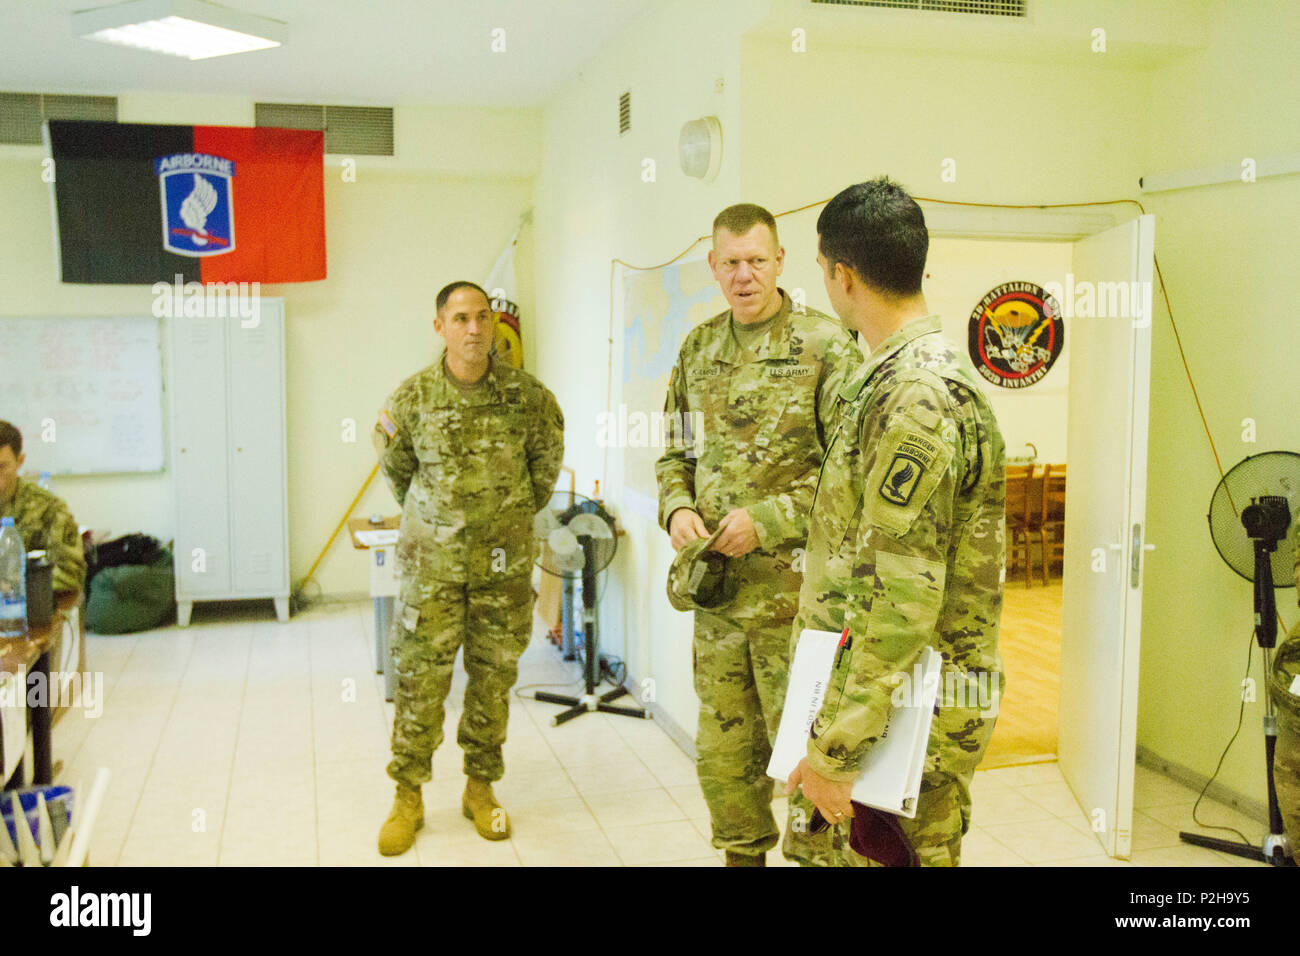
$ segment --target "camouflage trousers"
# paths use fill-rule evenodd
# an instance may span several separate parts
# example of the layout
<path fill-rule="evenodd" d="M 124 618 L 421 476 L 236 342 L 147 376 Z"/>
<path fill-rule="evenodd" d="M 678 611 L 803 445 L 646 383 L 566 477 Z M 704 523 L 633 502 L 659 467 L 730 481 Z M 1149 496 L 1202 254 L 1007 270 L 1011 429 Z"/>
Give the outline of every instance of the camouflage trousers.
<path fill-rule="evenodd" d="M 530 641 L 533 596 L 529 576 L 513 575 L 500 580 L 471 585 L 434 582 L 430 594 L 418 605 L 418 620 L 413 605 L 397 602 L 390 645 L 396 677 L 395 714 L 391 745 L 393 755 L 386 772 L 396 781 L 416 788 L 432 778 L 432 755 L 443 739 L 444 705 L 450 688 L 457 651 L 464 645 L 464 663 L 468 678 L 456 740 L 464 752 L 465 775 L 485 781 L 498 781 L 504 774 L 502 747 L 506 739 L 510 692 L 517 678 L 517 662 Z"/>
<path fill-rule="evenodd" d="M 1300 672 L 1300 625 L 1278 648 L 1269 679 L 1269 690 L 1274 704 L 1278 730 L 1273 761 L 1276 795 L 1292 857 L 1300 860 L 1300 697 L 1290 691 L 1291 683 Z"/>
<path fill-rule="evenodd" d="M 898 818 L 901 829 L 917 852 L 922 867 L 955 867 L 960 865 L 960 840 L 970 826 L 970 784 L 973 774 L 958 776 L 940 772 L 930 772 L 923 775 L 915 819 Z M 875 867 L 881 865 L 858 854 L 850 845 L 851 820 L 830 828 L 819 835 L 825 839 L 809 848 L 807 841 L 791 840 L 791 836 L 805 830 L 816 807 L 800 793 L 796 793 L 789 798 L 790 819 L 783 851 L 786 858 L 807 866 L 848 867 Z"/>
<path fill-rule="evenodd" d="M 718 614 L 696 611 L 693 651 L 694 683 L 700 706 L 696 745 L 698 778 L 710 812 L 713 847 L 757 856 L 776 846 L 781 836 L 771 807 L 775 784 L 766 771 L 779 723 L 788 679 L 791 620 L 767 621 L 738 620 Z"/>

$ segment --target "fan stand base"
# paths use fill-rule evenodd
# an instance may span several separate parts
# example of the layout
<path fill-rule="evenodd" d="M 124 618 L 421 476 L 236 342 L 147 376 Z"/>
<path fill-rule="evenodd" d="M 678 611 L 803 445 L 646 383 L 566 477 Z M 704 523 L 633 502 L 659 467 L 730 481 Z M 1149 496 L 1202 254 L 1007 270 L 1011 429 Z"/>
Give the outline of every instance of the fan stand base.
<path fill-rule="evenodd" d="M 1265 837 L 1262 847 L 1229 840 L 1220 839 L 1183 831 L 1179 837 L 1186 843 L 1244 858 L 1258 861 L 1281 867 L 1293 867 L 1297 865 L 1290 851 L 1286 834 L 1270 834 Z"/>
<path fill-rule="evenodd" d="M 608 713 L 650 720 L 650 714 L 643 708 L 614 706 L 610 702 L 629 693 L 625 687 L 620 686 L 604 694 L 598 695 L 593 692 L 578 698 L 541 692 L 534 693 L 534 699 L 543 702 L 566 705 L 569 709 L 554 716 L 552 726 L 557 726 L 586 713 L 595 712 Z"/>

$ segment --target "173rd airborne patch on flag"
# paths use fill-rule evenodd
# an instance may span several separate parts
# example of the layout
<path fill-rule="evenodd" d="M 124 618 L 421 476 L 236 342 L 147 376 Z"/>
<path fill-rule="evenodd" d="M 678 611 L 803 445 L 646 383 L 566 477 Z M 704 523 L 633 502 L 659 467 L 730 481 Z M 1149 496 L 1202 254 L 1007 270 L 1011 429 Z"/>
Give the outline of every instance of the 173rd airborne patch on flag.
<path fill-rule="evenodd" d="M 71 283 L 149 284 L 180 281 L 281 283 L 319 280 L 326 276 L 323 187 L 323 132 L 257 127 L 182 126 L 50 120 L 48 124 L 50 149 L 55 168 L 54 191 L 62 282 Z"/>
<path fill-rule="evenodd" d="M 205 154 L 190 153 L 174 155 L 157 160 L 154 166 L 159 178 L 162 207 L 163 248 L 176 254 L 197 257 L 226 254 L 235 250 L 231 193 L 236 164 L 232 160 Z"/>

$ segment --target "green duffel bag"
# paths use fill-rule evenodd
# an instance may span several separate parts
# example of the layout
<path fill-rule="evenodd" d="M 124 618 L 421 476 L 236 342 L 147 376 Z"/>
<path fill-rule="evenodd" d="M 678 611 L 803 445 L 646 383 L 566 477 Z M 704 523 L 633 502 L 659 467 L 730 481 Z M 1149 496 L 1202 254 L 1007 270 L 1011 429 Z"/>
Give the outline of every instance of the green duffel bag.
<path fill-rule="evenodd" d="M 100 634 L 119 634 L 136 632 L 157 627 L 170 619 L 175 612 L 174 575 L 171 550 L 167 547 L 151 564 L 110 567 L 98 571 L 92 580 L 85 610 L 87 630 Z"/>
<path fill-rule="evenodd" d="M 1273 762 L 1276 792 L 1285 830 L 1293 857 L 1300 853 L 1300 694 L 1292 690 L 1300 673 L 1300 626 L 1278 647 L 1267 686 L 1275 708 L 1278 732 Z"/>

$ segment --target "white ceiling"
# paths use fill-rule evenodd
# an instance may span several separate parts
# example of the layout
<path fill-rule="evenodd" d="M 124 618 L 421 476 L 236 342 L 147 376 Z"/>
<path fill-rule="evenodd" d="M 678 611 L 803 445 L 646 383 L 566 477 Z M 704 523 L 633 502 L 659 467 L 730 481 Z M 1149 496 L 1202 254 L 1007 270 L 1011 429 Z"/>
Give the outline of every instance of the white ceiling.
<path fill-rule="evenodd" d="M 102 0 L 0 0 L 0 91 L 107 94 L 138 90 L 233 95 L 292 102 L 325 102 L 358 105 L 431 104 L 528 108 L 540 105 L 560 83 L 590 60 L 609 39 L 633 22 L 653 0 L 272 0 L 225 0 L 222 5 L 287 22 L 290 38 L 282 48 L 196 61 L 118 48 L 72 36 L 69 15 L 72 11 L 110 5 Z M 506 52 L 491 53 L 492 30 L 505 29 Z"/>

